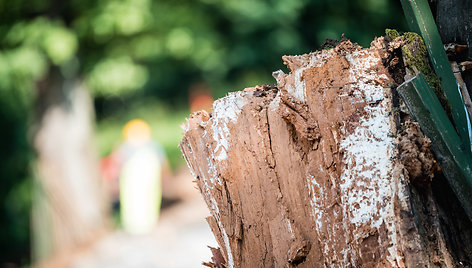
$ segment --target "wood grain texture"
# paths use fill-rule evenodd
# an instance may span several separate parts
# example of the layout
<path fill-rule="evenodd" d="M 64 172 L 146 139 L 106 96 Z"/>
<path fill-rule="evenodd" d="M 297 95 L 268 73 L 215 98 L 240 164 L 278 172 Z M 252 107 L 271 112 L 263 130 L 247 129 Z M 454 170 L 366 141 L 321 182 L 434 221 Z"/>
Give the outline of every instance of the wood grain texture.
<path fill-rule="evenodd" d="M 441 230 L 435 202 L 431 194 L 413 195 L 416 188 L 410 180 L 409 170 L 404 163 L 421 158 L 417 163 L 429 183 L 435 166 L 427 140 L 414 122 L 406 121 L 409 116 L 400 116 L 397 100 L 391 86 L 394 80 L 385 66 L 394 49 L 382 37 L 365 49 L 346 41 L 331 49 L 298 56 L 284 56 L 283 60 L 290 70 L 290 74 L 275 72 L 277 87 L 262 86 L 231 93 L 215 102 L 211 114 L 203 111 L 192 114 L 184 126 L 184 135 L 180 147 L 212 216 L 207 219 L 218 242 L 228 267 L 429 267 L 438 266 L 451 267 L 458 261 L 452 258 Z M 419 189 L 430 189 L 428 185 Z"/>

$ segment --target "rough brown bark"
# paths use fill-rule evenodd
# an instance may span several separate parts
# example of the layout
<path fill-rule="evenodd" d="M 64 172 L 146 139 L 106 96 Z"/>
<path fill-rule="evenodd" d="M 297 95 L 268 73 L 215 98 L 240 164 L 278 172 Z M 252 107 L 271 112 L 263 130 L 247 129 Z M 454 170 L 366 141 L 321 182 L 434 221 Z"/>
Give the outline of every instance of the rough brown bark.
<path fill-rule="evenodd" d="M 398 46 L 380 37 L 372 43 L 370 48 L 364 49 L 348 41 L 342 42 L 335 48 L 298 56 L 283 56 L 284 61 L 291 73 L 275 72 L 277 87 L 256 87 L 233 93 L 215 102 L 212 115 L 203 111 L 192 114 L 185 126 L 184 137 L 180 145 L 185 158 L 212 215 L 207 219 L 223 253 L 225 264 L 213 263 L 217 267 L 285 267 L 289 266 L 312 267 L 452 267 L 470 260 L 471 236 L 462 237 L 456 244 L 450 242 L 451 232 L 447 232 L 444 219 L 449 219 L 452 224 L 451 230 L 471 233 L 472 226 L 466 217 L 458 223 L 440 214 L 446 210 L 434 195 L 431 180 L 441 180 L 441 175 L 429 149 L 430 143 L 401 106 L 393 88 L 403 79 L 402 61 Z M 455 253 L 460 248 L 465 252 L 460 256 Z"/>

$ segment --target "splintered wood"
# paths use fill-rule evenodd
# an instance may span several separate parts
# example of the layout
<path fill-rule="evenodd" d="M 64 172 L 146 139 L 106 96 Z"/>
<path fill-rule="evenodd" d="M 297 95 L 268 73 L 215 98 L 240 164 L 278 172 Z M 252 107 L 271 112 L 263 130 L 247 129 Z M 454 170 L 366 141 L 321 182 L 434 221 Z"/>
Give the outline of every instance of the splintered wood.
<path fill-rule="evenodd" d="M 184 126 L 184 137 L 180 145 L 185 158 L 211 213 L 207 220 L 219 244 L 224 260 L 211 264 L 217 267 L 285 267 L 290 266 L 311 267 L 414 267 L 438 263 L 450 265 L 451 259 L 438 230 L 430 232 L 436 242 L 429 244 L 423 243 L 414 219 L 410 198 L 408 171 L 399 156 L 397 129 L 398 113 L 393 112 L 392 76 L 384 65 L 389 55 L 388 42 L 379 37 L 366 50 L 345 40 L 335 48 L 298 56 L 284 56 L 283 61 L 288 66 L 289 74 L 278 71 L 273 74 L 277 81 L 277 86 L 260 86 L 231 93 L 215 102 L 211 115 L 203 111 L 192 114 Z M 410 141 L 406 138 L 401 142 L 404 149 Z M 435 254 L 429 254 L 433 247 Z"/>

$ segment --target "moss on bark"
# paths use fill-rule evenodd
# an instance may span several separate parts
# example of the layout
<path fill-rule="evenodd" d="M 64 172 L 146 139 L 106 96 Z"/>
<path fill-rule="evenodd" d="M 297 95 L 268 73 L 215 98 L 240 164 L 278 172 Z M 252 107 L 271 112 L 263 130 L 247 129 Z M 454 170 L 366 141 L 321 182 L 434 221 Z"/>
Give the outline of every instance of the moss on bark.
<path fill-rule="evenodd" d="M 409 71 L 414 74 L 422 73 L 429 85 L 434 91 L 446 113 L 451 117 L 451 108 L 450 104 L 447 99 L 441 86 L 441 82 L 439 78 L 435 73 L 430 62 L 428 57 L 428 53 L 424 42 L 422 38 L 419 34 L 411 32 L 407 32 L 402 35 L 404 43 L 402 47 L 402 52 L 404 60 L 404 64 Z M 390 34 L 386 31 L 387 35 Z"/>

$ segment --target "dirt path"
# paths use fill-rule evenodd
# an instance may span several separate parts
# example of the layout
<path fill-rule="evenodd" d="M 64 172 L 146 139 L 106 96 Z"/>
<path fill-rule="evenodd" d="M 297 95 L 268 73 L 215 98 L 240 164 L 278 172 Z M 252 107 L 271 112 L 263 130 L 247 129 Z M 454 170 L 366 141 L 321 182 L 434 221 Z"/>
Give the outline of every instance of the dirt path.
<path fill-rule="evenodd" d="M 215 247 L 217 244 L 205 220 L 209 213 L 203 200 L 196 189 L 193 189 L 192 179 L 188 173 L 183 173 L 177 179 L 180 191 L 185 191 L 185 200 L 163 211 L 155 230 L 151 234 L 141 236 L 131 235 L 119 230 L 103 238 L 88 250 L 77 257 L 72 266 L 76 268 L 119 268 L 176 267 L 201 267 L 202 261 L 210 260 L 211 254 L 208 245 Z"/>

